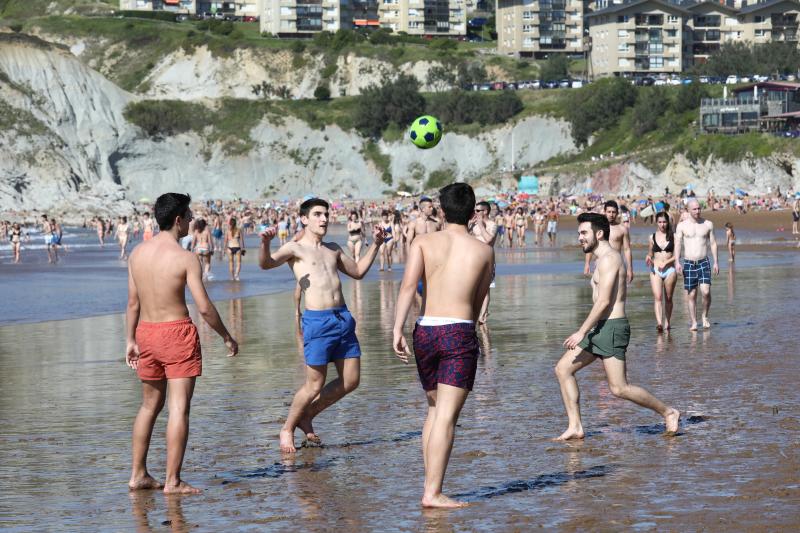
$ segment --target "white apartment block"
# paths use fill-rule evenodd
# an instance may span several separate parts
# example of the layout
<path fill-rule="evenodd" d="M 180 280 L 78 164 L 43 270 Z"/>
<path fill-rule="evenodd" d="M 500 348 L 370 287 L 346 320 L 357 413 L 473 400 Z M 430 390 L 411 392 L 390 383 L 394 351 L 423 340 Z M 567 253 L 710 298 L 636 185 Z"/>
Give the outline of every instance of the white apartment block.
<path fill-rule="evenodd" d="M 223 13 L 227 15 L 233 15 L 239 17 L 243 17 L 248 16 L 255 17 L 259 15 L 261 0 L 216 1 L 196 0 L 196 13 Z"/>
<path fill-rule="evenodd" d="M 120 10 L 147 11 L 166 11 L 185 14 L 194 14 L 196 11 L 196 4 L 195 0 L 120 0 Z"/>
<path fill-rule="evenodd" d="M 562 53 L 579 54 L 584 52 L 584 4 L 582 0 L 497 0 L 496 20 L 498 51 L 502 53 L 513 53 L 522 56 L 541 58 L 551 53 Z"/>
<path fill-rule="evenodd" d="M 222 13 L 239 17 L 250 16 L 259 16 L 259 7 L 262 0 L 239 0 L 231 2 L 199 0 L 120 0 L 120 10 L 163 11 L 185 14 Z"/>
<path fill-rule="evenodd" d="M 466 35 L 467 13 L 468 8 L 466 0 L 380 0 L 378 10 L 381 27 L 397 32 L 405 32 L 411 35 L 426 35 L 457 36 Z"/>

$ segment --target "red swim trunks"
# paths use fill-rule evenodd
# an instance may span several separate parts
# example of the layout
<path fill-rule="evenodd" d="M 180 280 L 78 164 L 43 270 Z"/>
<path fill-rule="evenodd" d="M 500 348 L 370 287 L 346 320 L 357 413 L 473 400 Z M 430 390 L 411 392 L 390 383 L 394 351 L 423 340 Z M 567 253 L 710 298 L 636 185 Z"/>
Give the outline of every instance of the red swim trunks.
<path fill-rule="evenodd" d="M 431 326 L 416 325 L 413 334 L 413 342 L 416 362 L 421 383 L 425 391 L 435 390 L 439 383 L 461 388 L 471 391 L 475 380 L 480 349 L 473 323 L 454 323 L 445 325 Z"/>
<path fill-rule="evenodd" d="M 136 331 L 136 341 L 140 352 L 137 373 L 141 380 L 155 380 L 185 378 L 200 376 L 202 372 L 202 362 L 200 341 L 197 330 L 190 317 L 181 320 L 157 323 L 145 322 L 139 322 Z"/>

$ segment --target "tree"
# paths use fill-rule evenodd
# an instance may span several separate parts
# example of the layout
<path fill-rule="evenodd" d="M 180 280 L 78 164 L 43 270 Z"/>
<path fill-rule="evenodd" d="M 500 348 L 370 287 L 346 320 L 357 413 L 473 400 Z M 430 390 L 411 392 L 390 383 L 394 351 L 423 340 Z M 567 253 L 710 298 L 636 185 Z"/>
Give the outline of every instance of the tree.
<path fill-rule="evenodd" d="M 571 133 L 576 145 L 586 145 L 590 136 L 603 129 L 607 129 L 617 124 L 619 118 L 624 112 L 626 108 L 634 104 L 636 97 L 635 89 L 628 80 L 621 78 L 607 78 L 598 81 L 586 87 L 571 91 L 567 108 L 567 119 L 571 125 Z"/>
<path fill-rule="evenodd" d="M 426 84 L 438 92 L 444 91 L 451 88 L 455 85 L 457 80 L 456 75 L 453 70 L 445 66 L 437 65 L 429 69 L 426 80 Z"/>
<path fill-rule="evenodd" d="M 540 76 L 542 80 L 559 80 L 568 77 L 569 60 L 565 54 L 551 53 L 548 58 L 542 66 L 540 72 Z"/>
<path fill-rule="evenodd" d="M 404 74 L 400 74 L 394 81 L 386 80 L 379 86 L 373 84 L 366 88 L 361 95 L 354 119 L 354 127 L 365 136 L 377 138 L 391 122 L 400 125 L 409 124 L 415 118 L 423 113 L 425 109 L 425 99 L 419 92 L 419 82 L 415 77 Z"/>
<path fill-rule="evenodd" d="M 458 86 L 463 87 L 476 83 L 482 83 L 488 80 L 488 75 L 484 65 L 480 62 L 475 61 L 471 62 L 466 61 L 459 64 L 457 74 Z"/>
<path fill-rule="evenodd" d="M 633 130 L 636 135 L 642 135 L 657 128 L 662 115 L 667 111 L 669 104 L 666 92 L 663 87 L 649 87 L 642 89 L 639 93 L 635 104 L 632 113 Z"/>
<path fill-rule="evenodd" d="M 331 91 L 327 85 L 319 85 L 314 92 L 314 96 L 317 100 L 321 101 L 325 101 L 330 100 L 331 96 Z"/>

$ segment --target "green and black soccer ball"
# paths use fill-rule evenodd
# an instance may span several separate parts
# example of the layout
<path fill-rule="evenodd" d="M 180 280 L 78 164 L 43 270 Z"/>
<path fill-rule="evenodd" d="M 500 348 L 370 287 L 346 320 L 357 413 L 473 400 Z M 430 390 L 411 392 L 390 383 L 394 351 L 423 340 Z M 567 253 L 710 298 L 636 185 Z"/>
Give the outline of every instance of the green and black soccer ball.
<path fill-rule="evenodd" d="M 429 115 L 425 115 L 417 118 L 410 126 L 408 135 L 412 143 L 418 147 L 424 149 L 429 149 L 437 145 L 441 139 L 443 131 L 440 121 L 434 117 Z"/>

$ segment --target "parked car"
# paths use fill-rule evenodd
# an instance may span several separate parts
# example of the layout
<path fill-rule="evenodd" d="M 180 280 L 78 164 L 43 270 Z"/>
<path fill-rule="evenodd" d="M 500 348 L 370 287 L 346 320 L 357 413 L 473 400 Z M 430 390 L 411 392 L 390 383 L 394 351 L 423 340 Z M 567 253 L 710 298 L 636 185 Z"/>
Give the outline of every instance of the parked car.
<path fill-rule="evenodd" d="M 739 79 L 737 75 L 729 75 L 726 79 L 725 84 L 730 85 L 739 83 Z"/>
<path fill-rule="evenodd" d="M 665 86 L 668 84 L 666 79 L 660 78 L 654 81 L 653 85 L 658 86 Z"/>
<path fill-rule="evenodd" d="M 688 78 L 683 78 L 680 80 L 681 84 L 686 85 L 691 84 L 694 82 L 693 78 L 686 77 Z"/>
<path fill-rule="evenodd" d="M 712 83 L 709 77 L 707 76 L 700 76 L 699 78 L 699 82 L 702 84 L 707 84 Z"/>
<path fill-rule="evenodd" d="M 571 84 L 571 80 L 567 79 L 563 79 L 558 82 L 558 87 L 561 88 L 570 88 Z"/>
<path fill-rule="evenodd" d="M 584 81 L 582 80 L 572 80 L 571 84 L 571 88 L 575 89 L 582 88 L 584 85 Z"/>
<path fill-rule="evenodd" d="M 246 22 L 258 22 L 258 16 L 257 16 L 248 15 L 243 17 L 243 21 Z"/>
<path fill-rule="evenodd" d="M 558 88 L 559 86 L 559 82 L 555 80 L 548 80 L 543 82 L 542 83 L 542 87 L 546 89 L 551 89 Z"/>
<path fill-rule="evenodd" d="M 541 84 L 540 80 L 533 80 L 531 83 L 531 87 L 529 88 L 535 89 L 539 89 L 541 88 Z"/>
<path fill-rule="evenodd" d="M 751 80 L 751 78 L 747 76 L 742 76 L 739 80 L 740 83 L 749 83 Z"/>

